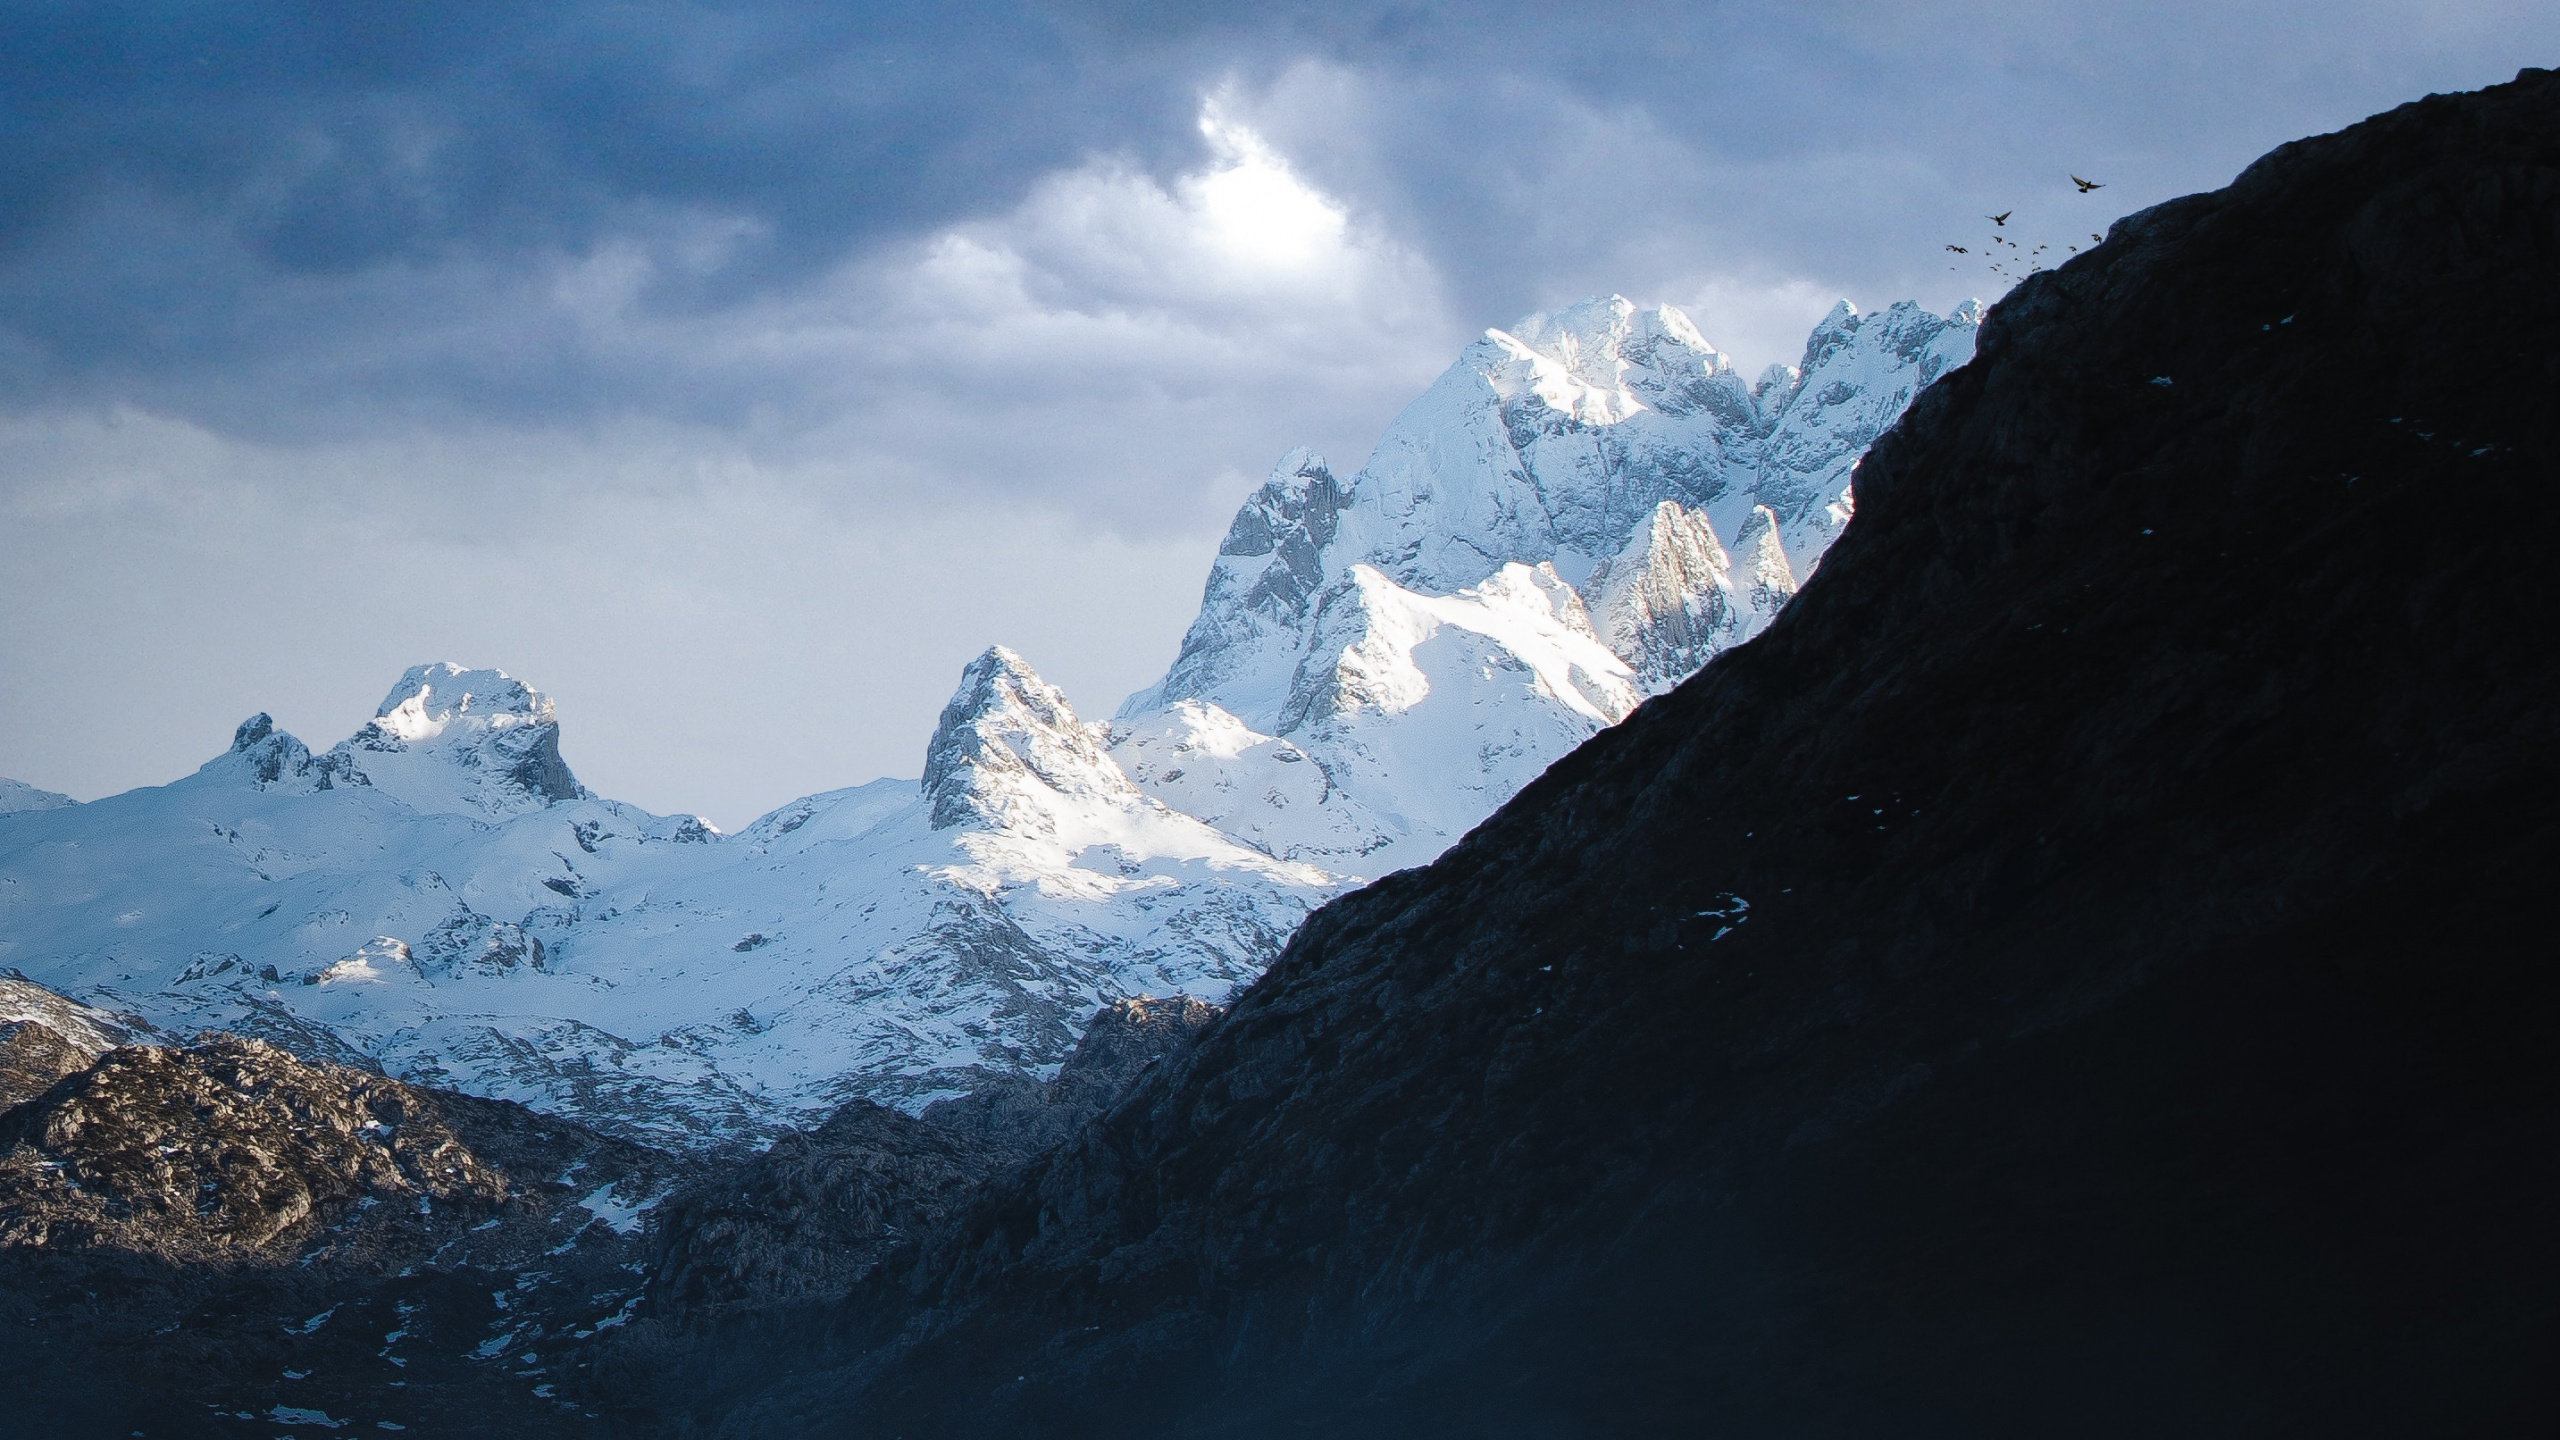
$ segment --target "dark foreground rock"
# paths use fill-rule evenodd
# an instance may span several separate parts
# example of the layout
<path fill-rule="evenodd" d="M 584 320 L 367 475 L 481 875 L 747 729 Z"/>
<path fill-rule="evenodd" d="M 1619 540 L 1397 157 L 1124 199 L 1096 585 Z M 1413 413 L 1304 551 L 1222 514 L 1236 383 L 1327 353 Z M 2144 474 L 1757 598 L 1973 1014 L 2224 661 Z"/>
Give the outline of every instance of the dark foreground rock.
<path fill-rule="evenodd" d="M 2560 845 L 2560 79 L 2530 71 L 2509 87 L 2425 101 L 2268 156 L 2231 187 L 2129 217 L 2095 252 L 2023 285 L 1989 317 L 1975 363 L 1938 382 L 1864 463 L 1857 521 L 1769 632 L 1565 760 L 1443 860 L 1328 906 L 1227 1018 L 1110 1113 L 875 1269 L 820 1329 L 737 1328 L 657 1411 L 735 1436 L 2300 1436 L 2550 1434 L 2560 1388 L 2560 968 L 2549 963 L 2549 891 Z"/>
<path fill-rule="evenodd" d="M 625 1321 L 638 1303 L 644 1250 L 637 1213 L 685 1177 L 692 1163 L 501 1102 L 432 1091 L 224 1034 L 183 1046 L 124 1045 L 92 1058 L 32 1020 L 0 1040 L 20 1068 L 62 1072 L 0 1121 L 0 1433 L 57 1436 L 275 1435 L 281 1427 L 399 1427 L 439 1436 L 582 1434 L 589 1415 L 556 1393 L 572 1365 L 561 1348 Z"/>
<path fill-rule="evenodd" d="M 205 1035 L 191 1045 L 149 1044 L 123 1019 L 0 974 L 0 1006 L 27 1017 L 0 1023 L 0 1436 L 269 1435 L 283 1429 L 406 1429 L 439 1436 L 581 1435 L 596 1428 L 583 1370 L 662 1385 L 692 1364 L 693 1331 L 727 1316 L 789 1317 L 837 1300 L 876 1263 L 986 1184 L 1107 1108 L 1149 1067 L 1178 1052 L 1223 1011 L 1194 1000 L 1126 1000 L 1103 1011 L 1054 1081 L 1006 1085 L 934 1107 L 923 1120 L 861 1101 L 759 1153 L 672 1156 L 508 1103 L 421 1088 L 235 1035 Z"/>

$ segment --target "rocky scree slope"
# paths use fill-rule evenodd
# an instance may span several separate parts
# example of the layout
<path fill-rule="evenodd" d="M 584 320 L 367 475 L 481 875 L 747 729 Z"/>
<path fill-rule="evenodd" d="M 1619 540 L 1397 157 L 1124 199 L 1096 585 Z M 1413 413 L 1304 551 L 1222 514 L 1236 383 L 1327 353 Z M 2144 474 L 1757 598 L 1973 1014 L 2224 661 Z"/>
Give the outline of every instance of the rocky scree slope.
<path fill-rule="evenodd" d="M 873 1273 L 822 1337 L 729 1350 L 719 1386 L 665 1398 L 723 1434 L 964 1435 L 2519 1435 L 2559 1417 L 2560 1261 L 2546 1202 L 2560 1176 L 2560 1001 L 2540 895 L 2560 856 L 2560 599 L 2550 563 L 2560 516 L 2560 75 L 2529 70 L 2509 86 L 2425 100 L 2266 156 L 2229 187 L 2128 217 L 2093 252 L 2023 284 L 1988 316 L 1977 359 L 1927 392 L 1860 470 L 1859 517 L 1770 629 L 1565 759 L 1439 862 L 1328 905 L 1226 1019 L 1099 1122 Z"/>
<path fill-rule="evenodd" d="M 127 1044 L 91 1051 L 75 1004 L 53 999 L 70 1017 L 11 1021 L 10 1055 L 42 1054 L 63 1074 L 0 1114 L 0 1380 L 10 1396 L 10 1425 L 46 1435 L 273 1434 L 278 1424 L 398 1426 L 440 1435 L 576 1433 L 586 1414 L 554 1390 L 573 1366 L 558 1349 L 626 1321 L 640 1299 L 641 1216 L 697 1164 L 501 1102 L 413 1087 L 364 1070 L 301 1060 L 259 1041 L 215 1034 L 186 1045 Z"/>

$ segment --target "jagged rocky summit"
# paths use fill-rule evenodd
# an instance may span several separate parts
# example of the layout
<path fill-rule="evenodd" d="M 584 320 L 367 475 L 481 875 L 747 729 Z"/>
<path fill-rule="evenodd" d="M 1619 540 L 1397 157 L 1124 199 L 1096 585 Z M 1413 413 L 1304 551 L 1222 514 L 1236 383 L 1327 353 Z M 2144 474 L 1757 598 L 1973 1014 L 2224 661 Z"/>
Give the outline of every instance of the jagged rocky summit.
<path fill-rule="evenodd" d="M 230 750 L 207 765 L 206 772 L 244 779 L 262 789 L 316 792 L 343 786 L 375 787 L 418 813 L 472 814 L 497 818 L 543 808 L 559 801 L 593 799 L 561 759 L 552 702 L 504 672 L 442 663 L 411 667 L 392 688 L 371 722 L 327 753 L 317 756 L 263 713 L 241 723 Z"/>
<path fill-rule="evenodd" d="M 1273 853 L 1365 877 L 1428 861 L 1565 752 L 1765 627 L 1813 570 L 1854 510 L 1852 475 L 1864 450 L 1933 379 L 1970 357 L 1977 318 L 1970 306 L 1944 318 L 1907 303 L 1863 317 L 1843 301 L 1812 333 L 1801 363 L 1746 381 L 1679 310 L 1607 298 L 1487 333 L 1389 428 L 1362 471 L 1345 481 L 1308 450 L 1287 455 L 1230 526 L 1198 614 L 1167 677 L 1123 705 L 1112 752 L 1146 791 Z"/>
<path fill-rule="evenodd" d="M 1440 859 L 1327 905 L 1223 1019 L 1061 1147 L 998 1180 L 820 1315 L 723 1331 L 666 1387 L 624 1368 L 607 1388 L 636 1428 L 667 1434 L 999 1437 L 2078 1436 L 2548 1435 L 2560 1417 L 2560 1257 L 2550 1219 L 2560 1155 L 2560 970 L 2548 962 L 2547 877 L 2560 867 L 2560 405 L 2560 74 L 2535 69 L 2489 92 L 2429 99 L 2266 156 L 2231 185 L 2120 220 L 2100 246 L 2021 285 L 1986 318 L 1978 358 L 1927 391 L 1860 468 L 1859 516 L 1773 625 L 1558 763 Z M 2411 543 L 2412 515 L 2496 516 Z"/>

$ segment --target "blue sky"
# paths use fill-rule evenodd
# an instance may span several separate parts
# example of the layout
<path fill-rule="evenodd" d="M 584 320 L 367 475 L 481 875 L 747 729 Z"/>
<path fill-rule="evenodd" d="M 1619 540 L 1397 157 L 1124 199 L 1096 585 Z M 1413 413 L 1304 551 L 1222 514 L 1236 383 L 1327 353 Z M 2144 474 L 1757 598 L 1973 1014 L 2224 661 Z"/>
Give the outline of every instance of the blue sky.
<path fill-rule="evenodd" d="M 503 667 L 559 698 L 569 760 L 601 792 L 734 825 L 798 794 L 916 770 L 932 717 L 967 658 L 1007 642 L 1100 716 L 1169 661 L 1231 508 L 1291 444 L 1355 464 L 1384 424 L 1481 328 L 1606 292 L 1679 304 L 1747 368 L 1789 358 L 1829 302 L 1951 304 L 2004 286 L 1944 252 L 2012 209 L 2011 232 L 2067 240 L 2140 206 L 2221 183 L 2265 149 L 2422 95 L 2560 62 L 2560 14 L 2527 3 L 1324 5 L 985 4 L 115 5 L 0 4 L 0 728 L 0 773 L 87 798 L 191 770 L 257 709 L 322 746 L 354 729 L 405 665 L 436 658 Z"/>

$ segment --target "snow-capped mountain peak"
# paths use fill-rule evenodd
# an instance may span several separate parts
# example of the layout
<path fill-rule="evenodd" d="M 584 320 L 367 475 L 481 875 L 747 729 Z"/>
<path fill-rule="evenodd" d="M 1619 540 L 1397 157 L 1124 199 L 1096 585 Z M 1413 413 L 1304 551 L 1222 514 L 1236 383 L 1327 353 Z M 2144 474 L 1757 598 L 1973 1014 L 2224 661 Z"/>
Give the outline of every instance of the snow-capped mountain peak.
<path fill-rule="evenodd" d="M 1016 652 L 995 645 L 965 667 L 957 690 L 945 708 L 927 750 L 923 787 L 937 830 L 976 820 L 998 825 L 1028 821 L 1024 806 L 1044 807 L 1060 799 L 1073 803 L 1137 804 L 1142 798 L 1103 749 L 1099 732 L 1078 719 L 1061 691 L 1041 678 Z"/>
<path fill-rule="evenodd" d="M 378 709 L 373 723 L 385 733 L 411 743 L 434 739 L 458 724 L 493 730 L 525 724 L 550 723 L 553 719 L 553 702 L 502 671 L 493 669 L 467 669 L 449 661 L 410 667 L 394 685 Z"/>
<path fill-rule="evenodd" d="M 1649 408 L 1677 414 L 1717 406 L 1737 419 L 1751 418 L 1751 393 L 1735 374 L 1730 359 L 1712 346 L 1683 312 L 1668 306 L 1640 309 L 1623 297 L 1611 296 L 1582 303 L 1554 315 L 1530 315 L 1509 330 L 1488 330 L 1485 340 L 1515 363 L 1515 371 L 1492 374 L 1494 388 L 1508 399 L 1527 392 L 1551 411 L 1585 425 L 1613 425 Z"/>
<path fill-rule="evenodd" d="M 1792 367 L 1747 383 L 1680 312 L 1610 297 L 1488 333 L 1398 418 L 1357 475 L 1342 479 L 1313 451 L 1292 450 L 1234 516 L 1177 662 L 1108 729 L 1088 723 L 1017 654 L 997 646 L 969 663 L 926 748 L 923 781 L 887 780 L 795 800 L 726 840 L 695 818 L 655 816 L 587 793 L 564 763 L 552 700 L 502 671 L 432 663 L 407 670 L 358 733 L 321 755 L 259 714 L 189 780 L 0 822 L 0 963 L 177 1032 L 216 1027 L 657 1136 L 750 1135 L 857 1095 L 915 1107 L 999 1076 L 1034 1079 L 1065 1056 L 1096 1007 L 1138 992 L 1221 999 L 1259 973 L 1307 913 L 1350 882 L 1429 860 L 1567 751 L 1770 621 L 1851 513 L 1850 471 L 1921 386 L 1970 353 L 1973 316 L 1835 309 Z"/>
<path fill-rule="evenodd" d="M 1292 451 L 1239 511 L 1207 581 L 1202 607 L 1166 677 L 1121 708 L 1114 753 L 1142 789 L 1278 854 L 1368 873 L 1428 859 L 1566 750 L 1765 626 L 1813 569 L 1853 510 L 1849 476 L 1866 447 L 1926 383 L 1970 356 L 1976 314 L 1934 315 L 1908 303 L 1868 316 L 1843 301 L 1812 332 L 1800 368 L 1773 367 L 1750 384 L 1680 311 L 1607 297 L 1489 331 L 1398 417 L 1348 484 L 1309 451 Z"/>
<path fill-rule="evenodd" d="M 551 700 L 498 669 L 475 669 L 445 662 L 410 667 L 390 690 L 373 720 L 323 758 L 340 782 L 369 783 L 420 812 L 506 816 L 589 796 L 559 755 L 559 730 Z"/>

